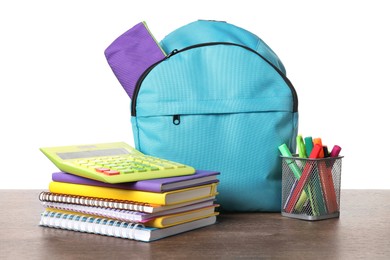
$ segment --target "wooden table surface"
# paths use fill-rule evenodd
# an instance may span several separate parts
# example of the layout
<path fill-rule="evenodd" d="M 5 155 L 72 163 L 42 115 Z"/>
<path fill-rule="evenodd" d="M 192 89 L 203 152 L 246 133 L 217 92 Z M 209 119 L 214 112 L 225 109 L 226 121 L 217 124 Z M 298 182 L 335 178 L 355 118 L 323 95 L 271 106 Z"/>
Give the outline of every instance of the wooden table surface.
<path fill-rule="evenodd" d="M 149 243 L 140 242 L 123 239 L 43 227 L 38 226 L 40 215 L 43 209 L 38 199 L 39 190 L 0 190 L 0 259 L 139 259 L 235 259 L 239 258 L 250 259 L 266 258 L 293 259 L 390 259 L 390 190 L 341 190 L 341 203 L 340 218 L 313 222 L 282 217 L 279 213 L 247 213 L 221 214 L 218 218 L 218 223 L 214 225 Z"/>

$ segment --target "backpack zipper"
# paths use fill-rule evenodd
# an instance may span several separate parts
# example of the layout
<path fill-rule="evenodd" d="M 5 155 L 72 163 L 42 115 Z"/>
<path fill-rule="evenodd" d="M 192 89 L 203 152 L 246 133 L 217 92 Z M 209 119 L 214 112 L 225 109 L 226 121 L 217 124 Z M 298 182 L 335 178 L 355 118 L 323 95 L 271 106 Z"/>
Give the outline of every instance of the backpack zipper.
<path fill-rule="evenodd" d="M 173 124 L 175 125 L 179 125 L 180 123 L 180 115 L 173 115 Z"/>
<path fill-rule="evenodd" d="M 204 43 L 192 45 L 179 50 L 175 49 L 170 53 L 163 59 L 153 64 L 144 71 L 141 75 L 136 84 L 133 96 L 131 107 L 131 115 L 136 117 L 136 103 L 139 91 L 142 83 L 145 78 L 155 66 L 164 61 L 177 54 L 191 49 L 208 46 L 221 45 L 228 45 L 240 47 L 252 52 L 257 55 L 261 58 L 277 71 L 278 73 L 283 79 L 290 89 L 292 94 L 293 100 L 293 112 L 298 112 L 298 99 L 296 91 L 294 87 L 290 81 L 282 71 L 269 61 L 266 58 L 256 51 L 246 46 L 234 43 L 226 42 L 207 42 L 209 43 Z M 179 121 L 180 124 L 180 118 Z"/>

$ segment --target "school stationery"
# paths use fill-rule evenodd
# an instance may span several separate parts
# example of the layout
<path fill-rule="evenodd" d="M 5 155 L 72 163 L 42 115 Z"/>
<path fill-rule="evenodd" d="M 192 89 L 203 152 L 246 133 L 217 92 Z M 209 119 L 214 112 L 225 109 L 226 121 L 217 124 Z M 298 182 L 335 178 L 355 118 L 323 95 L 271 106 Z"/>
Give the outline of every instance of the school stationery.
<path fill-rule="evenodd" d="M 302 174 L 300 168 L 293 159 L 289 159 L 293 157 L 293 156 L 290 151 L 286 144 L 281 144 L 278 148 L 282 156 L 286 157 L 286 161 L 289 167 L 293 173 L 296 180 L 300 179 Z M 304 192 L 303 191 L 296 205 L 297 210 L 301 210 L 304 205 L 304 204 L 308 198 L 312 198 L 311 191 L 311 190 L 306 188 Z M 291 195 L 292 194 L 288 195 L 291 196 Z"/>
<path fill-rule="evenodd" d="M 74 214 L 46 211 L 41 214 L 40 225 L 42 226 L 95 234 L 110 236 L 141 241 L 146 242 L 150 242 L 170 236 L 185 232 L 214 224 L 216 221 L 216 216 L 209 217 L 165 228 L 156 228 L 146 227 L 141 224 L 128 222 L 123 222 L 116 220 L 94 217 L 88 217 L 74 213 Z"/>
<path fill-rule="evenodd" d="M 330 156 L 328 149 L 329 148 L 325 145 L 323 146 L 324 158 L 326 158 Z"/>
<path fill-rule="evenodd" d="M 301 135 L 298 135 L 297 138 L 297 145 L 299 157 L 303 158 L 307 158 L 307 154 L 305 144 Z"/>
<path fill-rule="evenodd" d="M 303 170 L 301 177 L 298 182 L 292 194 L 290 199 L 287 204 L 285 210 L 287 213 L 291 213 L 294 207 L 298 200 L 298 199 L 310 176 L 311 173 L 312 175 L 313 164 L 307 162 Z M 322 146 L 315 144 L 313 149 L 309 157 L 311 159 L 319 158 L 318 157 L 319 155 L 322 150 Z"/>
<path fill-rule="evenodd" d="M 110 45 L 110 49 L 105 52 L 106 57 L 110 66 L 129 97 L 132 98 L 136 84 L 138 79 L 147 68 L 156 62 L 164 58 L 166 54 L 156 41 L 145 22 L 141 22 L 136 25 L 124 33 L 119 37 Z"/>
<path fill-rule="evenodd" d="M 306 153 L 310 155 L 311 151 L 312 151 L 313 147 L 314 146 L 313 141 L 311 136 L 308 136 L 307 138 L 306 136 L 304 140 L 305 144 Z"/>
<path fill-rule="evenodd" d="M 285 142 L 291 150 L 295 150 L 295 141 L 298 125 L 298 98 L 294 87 L 286 76 L 285 69 L 279 58 L 259 37 L 244 29 L 225 22 L 207 21 L 200 20 L 181 27 L 166 36 L 160 43 L 167 56 L 146 69 L 137 82 L 131 101 L 131 111 L 134 142 L 137 149 L 144 153 L 183 163 L 198 169 L 213 169 L 221 172 L 218 200 L 222 211 L 281 211 L 281 167 L 276 146 Z M 112 51 L 112 44 L 104 53 L 109 56 Z M 128 68 L 127 73 L 132 75 L 132 70 Z"/>
<path fill-rule="evenodd" d="M 149 179 L 178 176 L 183 175 L 189 175 L 195 173 L 195 169 L 189 166 L 179 163 L 143 154 L 124 142 L 111 143 L 80 145 L 39 148 L 60 170 L 84 177 L 103 182 L 114 183 L 128 182 Z"/>
<path fill-rule="evenodd" d="M 52 180 L 58 182 L 64 182 L 68 183 L 81 184 L 122 189 L 135 190 L 157 192 L 163 192 L 208 184 L 218 182 L 218 178 L 219 172 L 213 171 L 196 170 L 195 174 L 183 176 L 145 180 L 133 182 L 113 184 L 101 182 L 67 173 L 63 172 L 56 172 L 52 174 Z"/>
<path fill-rule="evenodd" d="M 333 181 L 330 181 L 329 176 L 330 172 L 328 172 L 325 162 L 319 162 L 318 164 L 319 174 L 321 182 L 323 195 L 327 209 L 328 214 L 329 213 L 333 213 L 335 210 L 335 206 L 336 206 L 334 201 L 335 197 L 335 193 L 333 185 Z"/>
<path fill-rule="evenodd" d="M 323 202 L 323 210 L 319 207 L 319 211 L 316 215 L 311 204 L 308 199 L 307 202 L 300 210 L 295 206 L 292 212 L 287 212 L 288 204 L 291 200 L 295 191 L 296 193 L 297 185 L 297 181 L 293 173 L 287 163 L 286 157 L 282 157 L 283 180 L 282 181 L 282 205 L 284 205 L 281 214 L 284 216 L 307 220 L 319 220 L 337 217 L 339 216 L 340 206 L 340 188 L 341 166 L 342 157 L 330 158 L 302 159 L 304 158 L 294 157 L 293 160 L 300 164 L 304 165 L 311 164 L 312 166 L 312 171 L 304 186 L 311 186 L 313 189 L 314 201 Z M 329 200 L 332 195 L 328 190 L 327 183 L 322 178 L 326 176 L 321 173 L 321 167 L 328 165 L 331 161 L 335 161 L 331 171 L 334 188 L 334 202 Z M 328 207 L 334 207 L 333 210 Z M 319 202 L 317 206 L 321 206 Z M 305 188 L 302 192 L 305 192 Z"/>
<path fill-rule="evenodd" d="M 77 212 L 84 214 L 95 215 L 97 216 L 115 219 L 132 222 L 144 223 L 151 220 L 161 216 L 170 215 L 194 210 L 214 206 L 213 200 L 208 200 L 206 201 L 192 204 L 162 211 L 153 213 L 146 213 L 144 212 L 121 209 L 110 208 L 94 206 L 87 206 L 75 204 L 67 203 L 54 202 L 44 201 L 41 202 L 42 206 L 50 210 L 52 209 Z"/>
<path fill-rule="evenodd" d="M 294 155 L 293 157 L 284 144 L 279 147 L 282 154 L 283 177 L 282 184 L 282 215 L 290 217 L 308 220 L 320 220 L 339 216 L 340 185 L 341 169 L 341 157 L 338 156 L 341 149 L 338 145 L 332 149 L 335 157 L 331 157 L 326 145 L 322 145 L 321 138 L 315 138 L 314 140 L 310 137 L 305 138 L 305 143 L 299 134 L 297 137 L 297 151 L 300 156 Z M 308 194 L 308 199 L 302 208 L 297 206 L 304 193 Z M 304 149 L 311 149 L 312 143 L 316 144 L 312 150 L 310 158 L 306 159 Z M 301 173 L 298 171 L 302 171 L 301 177 L 297 178 L 297 173 Z"/>
<path fill-rule="evenodd" d="M 323 215 L 326 211 L 321 190 L 319 176 L 315 175 L 313 175 L 313 179 L 312 183 L 307 185 L 306 189 L 307 189 L 309 193 L 309 197 L 313 198 L 310 200 L 311 206 L 313 213 L 314 216 Z M 299 157 L 302 158 L 307 158 L 307 156 L 306 147 L 310 150 L 311 153 L 312 149 L 313 144 L 310 137 L 308 138 L 307 139 L 309 143 L 307 146 L 305 144 L 301 135 L 297 135 L 297 145 L 299 153 Z M 301 207 L 297 207 L 299 206 L 299 200 L 295 208 L 301 211 Z M 304 160 L 300 162 L 306 164 Z"/>
<path fill-rule="evenodd" d="M 286 160 L 288 165 L 296 178 L 299 180 L 301 176 L 301 171 L 300 169 L 294 160 L 287 158 Z M 284 142 L 283 144 L 278 147 L 279 150 L 282 155 L 282 156 L 289 157 L 293 157 L 288 147 Z"/>
<path fill-rule="evenodd" d="M 313 141 L 314 146 L 316 144 L 317 144 L 321 146 L 321 150 L 319 154 L 319 158 L 324 158 L 324 152 L 322 147 L 323 147 L 322 141 L 321 138 L 314 138 Z"/>
<path fill-rule="evenodd" d="M 331 154 L 330 152 L 330 157 L 335 157 L 339 156 L 339 154 L 341 151 L 341 147 L 337 145 L 335 145 L 332 149 Z"/>
<path fill-rule="evenodd" d="M 321 177 L 322 175 L 322 180 L 325 194 L 324 197 L 326 201 L 328 210 L 329 213 L 333 213 L 337 211 L 338 211 L 339 207 L 338 206 L 336 194 L 334 180 L 333 182 L 332 169 L 333 165 L 335 161 L 335 159 L 331 159 L 333 160 L 322 162 L 321 162 L 319 166 Z M 330 157 L 334 158 L 338 157 L 339 154 L 341 150 L 341 146 L 335 145 L 332 150 L 330 154 Z"/>
<path fill-rule="evenodd" d="M 155 218 L 144 223 L 144 225 L 150 227 L 165 228 L 193 221 L 197 221 L 196 220 L 219 215 L 219 212 L 216 212 L 215 209 L 218 205 L 215 205 L 211 206 L 199 209 L 183 212 L 170 215 L 166 215 L 159 217 Z"/>
<path fill-rule="evenodd" d="M 164 228 L 171 226 L 177 225 L 192 221 L 199 219 L 217 215 L 220 213 L 215 212 L 215 208 L 219 205 L 214 205 L 185 211 L 172 214 L 167 214 L 148 219 L 141 221 L 130 221 L 126 218 L 120 218 L 121 216 L 113 214 L 111 218 L 111 216 L 98 215 L 96 211 L 89 211 L 94 214 L 91 214 L 87 212 L 72 211 L 60 209 L 53 208 L 47 209 L 53 212 L 57 212 L 71 214 L 75 213 L 77 214 L 81 214 L 88 217 L 102 217 L 115 220 L 122 221 L 137 223 L 141 223 L 145 226 L 149 227 Z"/>
<path fill-rule="evenodd" d="M 165 211 L 172 210 L 188 206 L 193 204 L 204 203 L 211 203 L 215 200 L 215 196 L 209 196 L 201 199 L 189 200 L 189 201 L 172 205 L 163 205 L 130 201 L 126 200 L 122 200 L 110 199 L 82 196 L 73 195 L 67 194 L 60 194 L 48 192 L 41 192 L 39 195 L 39 200 L 44 203 L 45 202 L 63 203 L 70 204 L 85 206 L 99 207 L 120 210 L 124 210 L 141 212 L 150 213 L 160 213 Z"/>
<path fill-rule="evenodd" d="M 56 182 L 52 181 L 49 185 L 50 192 L 55 193 L 69 194 L 72 195 L 93 197 L 109 199 L 128 200 L 145 203 L 165 205 L 169 205 L 186 202 L 192 200 L 205 198 L 211 196 L 215 196 L 217 193 L 217 183 L 177 190 L 161 193 L 141 191 L 102 187 L 79 184 Z"/>

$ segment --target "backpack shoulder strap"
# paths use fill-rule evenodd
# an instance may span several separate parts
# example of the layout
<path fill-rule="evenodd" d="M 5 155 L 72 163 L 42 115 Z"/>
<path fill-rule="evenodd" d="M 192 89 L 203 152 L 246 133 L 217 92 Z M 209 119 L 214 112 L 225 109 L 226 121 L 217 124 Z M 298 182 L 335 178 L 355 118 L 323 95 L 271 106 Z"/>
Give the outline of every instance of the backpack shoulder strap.
<path fill-rule="evenodd" d="M 160 43 L 161 46 L 166 53 L 170 53 L 175 49 L 181 49 L 193 45 L 210 42 L 227 42 L 234 43 L 246 46 L 256 51 L 284 73 L 286 73 L 285 69 L 281 61 L 268 45 L 261 40 L 258 36 L 244 29 L 228 23 L 224 22 L 205 20 L 198 20 L 177 29 L 166 36 Z"/>

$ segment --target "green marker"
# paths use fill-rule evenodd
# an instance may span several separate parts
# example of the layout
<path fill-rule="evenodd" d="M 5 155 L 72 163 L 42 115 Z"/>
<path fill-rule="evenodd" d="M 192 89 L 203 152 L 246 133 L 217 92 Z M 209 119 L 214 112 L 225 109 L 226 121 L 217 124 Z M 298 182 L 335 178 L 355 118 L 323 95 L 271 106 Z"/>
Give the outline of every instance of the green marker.
<path fill-rule="evenodd" d="M 293 159 L 290 159 L 286 158 L 285 160 L 293 173 L 296 179 L 299 180 L 301 176 L 302 173 L 300 168 L 298 166 Z M 298 211 L 301 211 L 308 197 L 307 196 L 306 191 L 303 191 L 295 207 Z M 285 157 L 293 157 L 289 149 L 286 144 L 283 144 L 278 147 L 281 154 Z"/>
<path fill-rule="evenodd" d="M 301 177 L 301 173 L 302 174 L 300 169 L 293 159 L 289 159 L 287 158 L 285 159 L 287 163 L 294 175 L 297 180 Z M 278 147 L 281 154 L 285 157 L 293 157 L 289 149 L 286 144 L 283 144 Z"/>
<path fill-rule="evenodd" d="M 304 141 L 303 140 L 302 135 L 298 135 L 296 138 L 298 150 L 299 156 L 301 158 L 306 158 L 308 157 L 307 154 Z"/>

